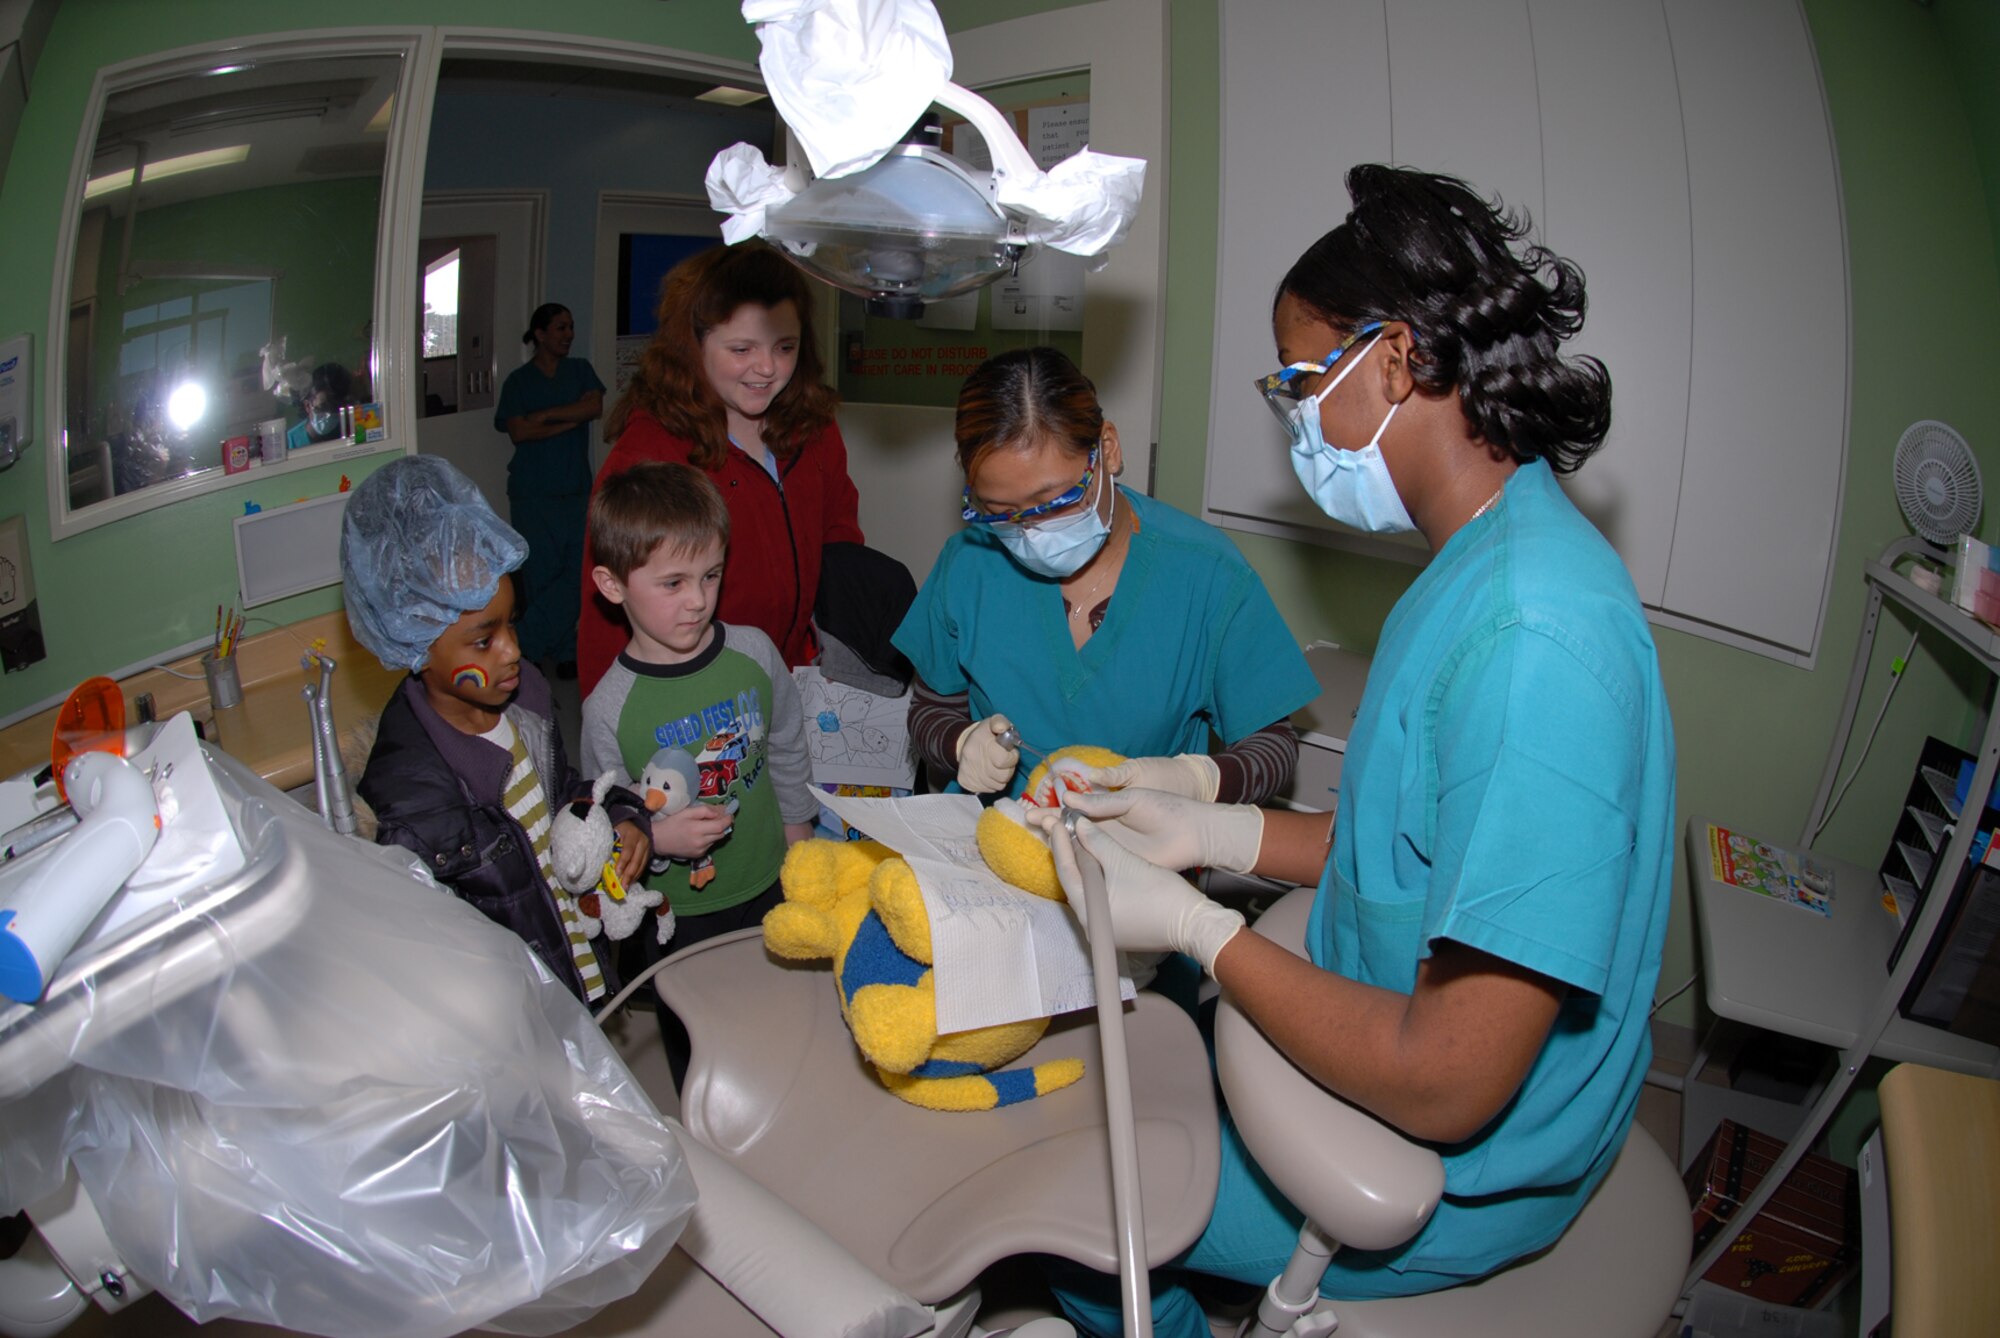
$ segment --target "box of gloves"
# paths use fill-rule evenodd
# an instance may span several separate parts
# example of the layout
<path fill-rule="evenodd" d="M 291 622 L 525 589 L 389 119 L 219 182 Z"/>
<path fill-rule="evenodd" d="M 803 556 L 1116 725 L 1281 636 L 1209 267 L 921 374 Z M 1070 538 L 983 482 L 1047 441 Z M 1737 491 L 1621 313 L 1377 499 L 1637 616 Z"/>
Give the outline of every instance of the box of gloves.
<path fill-rule="evenodd" d="M 1851 1275 L 1858 1261 L 1858 1191 L 1855 1172 L 1823 1156 L 1807 1153 L 1763 1209 L 1747 1224 L 1740 1221 L 1740 1207 L 1758 1187 L 1784 1149 L 1784 1142 L 1725 1119 L 1683 1177 L 1693 1208 L 1694 1250 L 1699 1253 L 1723 1229 L 1737 1231 L 1734 1243 L 1704 1274 L 1704 1278 L 1737 1294 L 1780 1305 L 1810 1307 L 1825 1299 Z"/>

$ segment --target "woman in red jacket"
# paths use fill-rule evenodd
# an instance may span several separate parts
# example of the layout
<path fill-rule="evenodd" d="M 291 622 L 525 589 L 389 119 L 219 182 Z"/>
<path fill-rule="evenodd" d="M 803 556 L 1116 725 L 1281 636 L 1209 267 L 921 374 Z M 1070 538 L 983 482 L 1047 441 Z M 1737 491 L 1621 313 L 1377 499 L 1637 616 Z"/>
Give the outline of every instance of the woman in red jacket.
<path fill-rule="evenodd" d="M 765 244 L 711 247 L 676 266 L 663 284 L 658 326 L 632 381 L 605 417 L 605 436 L 614 444 L 595 483 L 647 460 L 682 462 L 705 471 L 723 493 L 732 527 L 717 615 L 722 622 L 755 626 L 769 635 L 791 667 L 810 662 L 818 651 L 811 628 L 824 544 L 861 541 L 857 491 L 848 475 L 846 450 L 833 416 L 838 397 L 825 385 L 811 321 L 811 296 L 801 272 Z M 580 684 L 586 696 L 625 645 L 629 633 L 621 615 L 598 595 L 589 575 L 595 563 L 586 540 L 578 653 Z"/>

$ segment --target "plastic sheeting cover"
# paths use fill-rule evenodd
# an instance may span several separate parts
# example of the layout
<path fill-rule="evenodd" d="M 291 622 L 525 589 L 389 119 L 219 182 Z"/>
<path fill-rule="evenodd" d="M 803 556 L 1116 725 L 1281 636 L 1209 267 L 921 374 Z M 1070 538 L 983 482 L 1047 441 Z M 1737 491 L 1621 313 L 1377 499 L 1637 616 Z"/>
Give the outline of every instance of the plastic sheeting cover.
<path fill-rule="evenodd" d="M 14 1212 L 54 1191 L 71 1162 L 130 1268 L 199 1322 L 231 1316 L 305 1332 L 366 1338 L 431 1338 L 478 1326 L 539 1335 L 569 1327 L 636 1288 L 671 1248 L 694 1205 L 695 1189 L 676 1138 L 586 1014 L 516 937 L 406 868 L 407 856 L 332 835 L 270 791 L 269 801 L 236 786 L 237 823 L 252 856 L 238 894 L 192 918 L 194 933 L 163 940 L 135 997 L 129 960 L 68 991 L 87 1008 L 65 1070 L 0 1109 L 0 1213 Z M 215 964 L 191 990 L 157 964 L 191 951 Z M 24 1025 L 18 1010 L 0 1037 Z"/>

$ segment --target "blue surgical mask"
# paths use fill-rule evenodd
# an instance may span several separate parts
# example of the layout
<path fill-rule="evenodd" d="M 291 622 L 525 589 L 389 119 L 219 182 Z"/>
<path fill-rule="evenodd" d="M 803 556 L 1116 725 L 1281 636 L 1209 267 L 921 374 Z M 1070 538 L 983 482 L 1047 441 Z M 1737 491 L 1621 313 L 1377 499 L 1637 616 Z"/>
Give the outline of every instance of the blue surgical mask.
<path fill-rule="evenodd" d="M 1107 473 L 1101 469 L 1097 474 L 1090 503 L 1074 515 L 1028 524 L 999 523 L 993 527 L 999 540 L 1018 564 L 1036 575 L 1059 580 L 1075 574 L 1102 549 L 1110 534 L 1109 522 L 1100 514 L 1098 501 Z"/>
<path fill-rule="evenodd" d="M 1330 446 L 1323 437 L 1319 411 L 1322 400 L 1372 352 L 1379 336 L 1313 396 L 1300 401 L 1287 417 L 1292 438 L 1291 461 L 1296 475 L 1316 504 L 1330 517 L 1359 530 L 1376 533 L 1412 532 L 1416 527 L 1398 493 L 1378 444 L 1401 404 L 1393 404 L 1367 445 L 1358 451 Z"/>

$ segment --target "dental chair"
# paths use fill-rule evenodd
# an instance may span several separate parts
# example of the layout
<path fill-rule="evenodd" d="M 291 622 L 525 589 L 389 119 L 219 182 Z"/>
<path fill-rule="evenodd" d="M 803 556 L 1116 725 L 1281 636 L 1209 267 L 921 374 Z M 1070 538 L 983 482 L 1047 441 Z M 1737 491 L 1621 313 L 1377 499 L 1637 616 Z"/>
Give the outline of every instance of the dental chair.
<path fill-rule="evenodd" d="M 1473 1284 L 1419 1296 L 1362 1302 L 1334 1302 L 1313 1296 L 1289 1312 L 1307 1315 L 1300 1333 L 1338 1332 L 1345 1338 L 1431 1338 L 1476 1334 L 1486 1338 L 1654 1338 L 1675 1304 L 1692 1245 L 1690 1219 L 1683 1188 L 1670 1160 L 1646 1131 L 1635 1122 L 1614 1165 L 1563 1237 L 1550 1248 Z M 1334 1096 L 1290 1063 L 1223 994 L 1216 1024 L 1217 1072 L 1234 1120 L 1252 1154 L 1281 1191 L 1310 1217 L 1287 1277 L 1308 1271 L 1301 1258 L 1315 1256 L 1323 1270 L 1328 1242 L 1372 1250 L 1390 1248 L 1412 1237 L 1428 1219 L 1442 1190 L 1443 1170 L 1437 1155 Z M 1288 894 L 1256 921 L 1255 932 L 1302 955 L 1313 891 L 1303 887 Z"/>
<path fill-rule="evenodd" d="M 962 1298 L 983 1268 L 1013 1253 L 1053 1253 L 1110 1273 L 1116 1269 L 1102 1090 L 1095 1070 L 1073 1088 L 993 1113 L 943 1116 L 890 1098 L 854 1049 L 825 969 L 782 964 L 765 953 L 758 930 L 712 939 L 670 959 L 657 978 L 662 994 L 687 1025 L 695 1051 L 682 1101 L 685 1127 L 699 1142 L 776 1193 L 881 1278 L 922 1302 Z M 1557 1245 L 1476 1284 L 1418 1297 L 1357 1303 L 1322 1301 L 1315 1288 L 1333 1244 L 1389 1249 L 1422 1229 L 1443 1190 L 1439 1157 L 1327 1092 L 1273 1048 L 1224 995 L 1217 1017 L 1217 1067 L 1233 1116 L 1258 1162 L 1319 1228 L 1287 1274 L 1311 1299 L 1270 1314 L 1274 1332 L 1325 1333 L 1381 1338 L 1482 1334 L 1493 1338 L 1653 1338 L 1676 1300 L 1692 1237 L 1684 1193 L 1668 1157 L 1636 1123 L 1613 1169 Z M 1186 1013 L 1160 996 L 1142 992 L 1127 1014 L 1148 1265 L 1162 1265 L 1194 1241 L 1210 1214 L 1217 1167 L 1217 1124 L 1209 1064 Z M 1313 892 L 1298 888 L 1257 921 L 1257 932 L 1300 952 Z M 1076 1055 L 1096 1065 L 1095 1023 L 1078 1014 L 1055 1023 L 1033 1058 Z"/>
<path fill-rule="evenodd" d="M 1086 1013 L 1058 1019 L 1034 1051 L 1035 1061 L 1075 1055 L 1092 1070 L 1083 1082 L 1048 1096 L 985 1113 L 943 1114 L 892 1098 L 862 1059 L 849 1035 L 827 970 L 778 962 L 766 953 L 758 930 L 706 940 L 671 959 L 655 980 L 693 1039 L 693 1057 L 681 1098 L 684 1127 L 700 1142 L 776 1194 L 892 1286 L 929 1305 L 963 1296 L 986 1267 L 1013 1254 L 1053 1253 L 1106 1272 L 1117 1269 L 1105 1108 L 1095 1021 Z M 1161 996 L 1142 993 L 1124 1017 L 1133 1064 L 1133 1094 L 1146 1256 L 1151 1266 L 1166 1263 L 1194 1241 L 1210 1216 L 1219 1163 L 1219 1128 L 1203 1041 L 1186 1013 Z"/>

